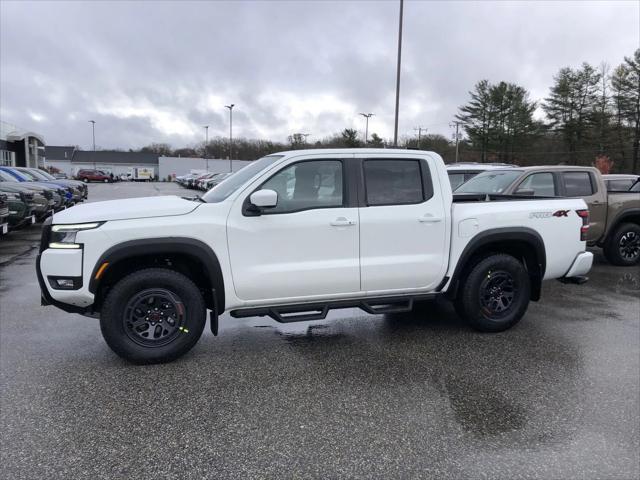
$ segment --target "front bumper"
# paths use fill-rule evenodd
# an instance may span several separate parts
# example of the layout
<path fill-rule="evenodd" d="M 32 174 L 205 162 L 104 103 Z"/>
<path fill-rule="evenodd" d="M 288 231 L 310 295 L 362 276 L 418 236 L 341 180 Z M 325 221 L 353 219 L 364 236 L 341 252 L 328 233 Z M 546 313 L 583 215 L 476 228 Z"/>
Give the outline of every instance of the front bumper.
<path fill-rule="evenodd" d="M 56 250 L 48 249 L 52 220 L 50 216 L 43 225 L 39 252 L 36 259 L 36 271 L 41 293 L 41 304 L 54 306 L 69 313 L 75 313 L 87 315 L 92 313 L 93 296 L 84 288 L 80 290 L 53 290 L 47 283 L 46 277 L 82 277 L 83 250 Z M 43 273 L 43 263 L 45 264 Z"/>

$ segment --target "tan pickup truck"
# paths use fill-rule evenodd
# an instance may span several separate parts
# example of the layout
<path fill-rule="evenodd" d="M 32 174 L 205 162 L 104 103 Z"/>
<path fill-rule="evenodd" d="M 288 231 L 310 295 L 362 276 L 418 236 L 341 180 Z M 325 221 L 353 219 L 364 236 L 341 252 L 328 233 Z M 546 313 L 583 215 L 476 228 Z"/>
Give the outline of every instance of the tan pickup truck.
<path fill-rule="evenodd" d="M 454 193 L 477 193 L 515 195 L 538 197 L 578 197 L 584 199 L 589 208 L 589 228 L 587 232 L 587 241 L 590 246 L 596 245 L 603 248 L 606 257 L 613 265 L 630 266 L 640 263 L 640 190 L 638 182 L 627 191 L 608 192 L 603 178 L 597 169 L 590 167 L 556 166 L 538 166 L 532 167 L 505 168 L 487 171 L 476 176 L 457 188 Z"/>

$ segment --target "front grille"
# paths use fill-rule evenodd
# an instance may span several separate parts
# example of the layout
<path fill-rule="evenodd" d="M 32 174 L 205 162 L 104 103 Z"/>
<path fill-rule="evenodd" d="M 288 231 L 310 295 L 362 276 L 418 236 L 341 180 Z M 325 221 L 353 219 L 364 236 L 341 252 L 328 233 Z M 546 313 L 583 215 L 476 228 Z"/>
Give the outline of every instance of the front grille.
<path fill-rule="evenodd" d="M 45 197 L 45 198 L 49 200 L 53 198 L 53 192 L 49 190 L 45 190 L 43 193 Z"/>
<path fill-rule="evenodd" d="M 20 195 L 23 202 L 28 203 L 32 203 L 33 201 L 34 196 L 33 193 L 27 192 L 21 192 Z"/>

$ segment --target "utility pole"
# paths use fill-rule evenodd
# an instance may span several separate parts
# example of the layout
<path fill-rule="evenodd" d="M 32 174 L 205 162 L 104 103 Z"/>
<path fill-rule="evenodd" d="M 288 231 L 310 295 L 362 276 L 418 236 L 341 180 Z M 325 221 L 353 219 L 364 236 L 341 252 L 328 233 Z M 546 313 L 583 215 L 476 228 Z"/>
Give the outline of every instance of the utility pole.
<path fill-rule="evenodd" d="M 205 129 L 205 139 L 204 154 L 206 162 L 206 169 L 207 173 L 209 171 L 208 156 L 208 132 L 209 126 L 207 125 L 202 127 Z"/>
<path fill-rule="evenodd" d="M 368 141 L 368 126 L 369 118 L 375 115 L 372 113 L 360 113 L 361 116 L 365 117 L 366 121 L 365 132 L 365 140 L 364 142 L 365 146 L 367 145 Z"/>
<path fill-rule="evenodd" d="M 398 133 L 399 109 L 400 82 L 401 64 L 402 33 L 403 19 L 403 1 L 405 0 L 400 0 L 399 21 L 398 47 L 397 62 L 396 89 L 395 112 L 394 140 L 394 146 L 397 147 Z"/>
<path fill-rule="evenodd" d="M 230 170 L 228 171 L 232 172 L 232 144 L 233 140 L 232 133 L 232 112 L 235 105 L 233 104 L 229 104 L 231 105 L 227 105 L 224 107 L 229 109 L 230 120 L 229 129 L 229 166 Z"/>
<path fill-rule="evenodd" d="M 426 128 L 419 126 L 414 128 L 414 131 L 418 131 L 418 148 L 420 148 L 421 140 L 421 133 L 424 129 L 426 135 L 427 130 Z"/>
<path fill-rule="evenodd" d="M 450 124 L 450 125 L 453 129 L 454 125 L 456 130 L 455 133 L 456 150 L 455 153 L 455 163 L 458 163 L 459 159 L 459 127 L 460 123 L 459 121 L 455 121 Z"/>
<path fill-rule="evenodd" d="M 97 123 L 93 120 L 89 120 L 89 124 L 90 122 L 92 124 L 92 128 L 93 148 L 94 155 L 93 156 L 94 160 L 93 164 L 94 168 L 94 170 L 96 169 L 95 154 L 96 149 L 95 142 L 95 123 Z"/>

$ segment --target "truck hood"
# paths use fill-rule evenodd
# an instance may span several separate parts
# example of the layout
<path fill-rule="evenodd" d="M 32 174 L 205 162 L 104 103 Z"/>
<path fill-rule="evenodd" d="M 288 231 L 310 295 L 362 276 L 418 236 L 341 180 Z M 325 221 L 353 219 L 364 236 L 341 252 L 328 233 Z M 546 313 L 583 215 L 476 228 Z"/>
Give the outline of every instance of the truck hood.
<path fill-rule="evenodd" d="M 71 224 L 101 221 L 121 220 L 130 219 L 182 215 L 189 213 L 197 208 L 201 203 L 184 199 L 176 196 L 156 196 L 87 203 L 75 206 L 53 215 L 53 224 Z"/>

